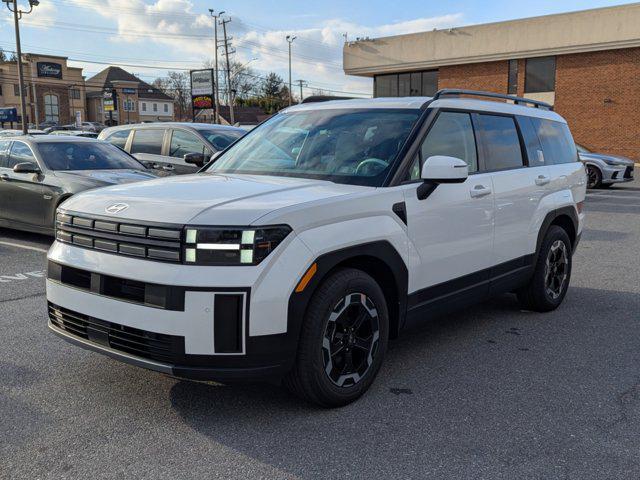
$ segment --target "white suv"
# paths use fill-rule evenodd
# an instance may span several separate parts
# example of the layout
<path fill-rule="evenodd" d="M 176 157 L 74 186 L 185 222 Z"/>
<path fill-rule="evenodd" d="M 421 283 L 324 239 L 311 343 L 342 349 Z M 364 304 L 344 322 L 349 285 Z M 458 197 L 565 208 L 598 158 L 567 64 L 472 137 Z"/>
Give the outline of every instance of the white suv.
<path fill-rule="evenodd" d="M 66 201 L 57 212 L 57 239 L 49 253 L 47 292 L 51 330 L 71 342 L 133 364 L 180 377 L 223 381 L 280 379 L 298 395 L 323 406 L 339 406 L 355 400 L 368 389 L 382 364 L 389 339 L 438 315 L 505 292 L 516 292 L 525 309 L 540 311 L 554 310 L 562 301 L 569 285 L 572 257 L 582 231 L 586 176 L 566 122 L 545 103 L 479 92 L 444 90 L 432 98 L 387 98 L 306 103 L 286 109 L 239 140 L 198 174 L 88 191 Z M 469 96 L 499 97 L 510 102 L 478 100 Z"/>

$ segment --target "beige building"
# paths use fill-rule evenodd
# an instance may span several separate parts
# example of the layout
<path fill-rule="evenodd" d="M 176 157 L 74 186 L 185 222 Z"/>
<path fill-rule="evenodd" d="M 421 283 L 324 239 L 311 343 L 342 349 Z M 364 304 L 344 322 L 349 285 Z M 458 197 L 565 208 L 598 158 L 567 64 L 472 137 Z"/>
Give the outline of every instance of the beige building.
<path fill-rule="evenodd" d="M 441 88 L 462 88 L 514 94 L 548 102 L 568 121 L 576 141 L 593 150 L 622 155 L 640 160 L 640 2 L 625 5 L 486 24 L 350 42 L 343 47 L 344 69 L 346 74 L 374 78 L 374 96 L 396 96 L 431 95 Z"/>
<path fill-rule="evenodd" d="M 40 55 L 28 53 L 22 56 L 24 80 L 26 85 L 27 119 L 28 123 L 39 124 L 45 121 L 56 122 L 60 124 L 66 124 L 74 122 L 76 117 L 76 112 L 80 112 L 81 119 L 86 121 L 86 110 L 85 83 L 81 68 L 67 66 L 67 57 L 47 55 Z M 20 101 L 17 63 L 13 61 L 5 61 L 0 63 L 0 107 L 16 107 L 20 116 Z"/>

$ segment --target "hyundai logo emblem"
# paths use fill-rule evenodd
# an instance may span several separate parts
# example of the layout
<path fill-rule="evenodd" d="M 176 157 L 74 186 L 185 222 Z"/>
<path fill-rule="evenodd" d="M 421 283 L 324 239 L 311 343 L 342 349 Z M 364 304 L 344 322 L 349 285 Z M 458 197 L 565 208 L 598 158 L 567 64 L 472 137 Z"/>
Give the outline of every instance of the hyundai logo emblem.
<path fill-rule="evenodd" d="M 108 206 L 105 209 L 106 212 L 112 214 L 117 214 L 129 208 L 129 205 L 125 203 L 119 203 Z"/>

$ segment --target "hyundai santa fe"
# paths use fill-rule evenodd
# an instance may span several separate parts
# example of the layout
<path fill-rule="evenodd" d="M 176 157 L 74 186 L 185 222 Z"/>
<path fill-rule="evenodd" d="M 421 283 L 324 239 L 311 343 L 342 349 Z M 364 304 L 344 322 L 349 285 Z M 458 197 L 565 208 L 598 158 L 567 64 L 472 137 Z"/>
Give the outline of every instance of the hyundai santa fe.
<path fill-rule="evenodd" d="M 180 377 L 228 382 L 239 380 L 280 380 L 298 396 L 327 408 L 354 401 L 370 387 L 383 361 L 389 340 L 435 316 L 505 292 L 515 292 L 524 308 L 540 312 L 556 309 L 565 298 L 571 277 L 572 257 L 583 227 L 586 176 L 566 121 L 543 102 L 482 92 L 442 90 L 432 98 L 386 98 L 305 103 L 288 108 L 240 139 L 200 173 L 90 191 L 70 198 L 57 211 L 57 238 L 48 255 L 47 293 L 50 329 L 70 342 L 132 364 Z"/>

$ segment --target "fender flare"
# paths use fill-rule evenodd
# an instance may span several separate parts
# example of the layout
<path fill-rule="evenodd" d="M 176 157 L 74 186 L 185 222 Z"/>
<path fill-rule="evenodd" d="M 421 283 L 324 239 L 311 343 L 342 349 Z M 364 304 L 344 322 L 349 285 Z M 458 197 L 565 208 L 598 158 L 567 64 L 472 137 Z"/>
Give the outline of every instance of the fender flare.
<path fill-rule="evenodd" d="M 289 298 L 288 308 L 287 331 L 298 341 L 305 314 L 312 297 L 319 286 L 329 273 L 338 266 L 350 260 L 360 257 L 372 257 L 384 263 L 393 274 L 393 282 L 396 288 L 397 305 L 388 305 L 391 317 L 392 313 L 397 316 L 397 320 L 394 331 L 390 331 L 390 336 L 395 337 L 402 326 L 406 317 L 408 282 L 408 269 L 402 258 L 395 248 L 387 240 L 382 240 L 348 247 L 326 253 L 316 258 L 309 266 L 317 264 L 317 271 L 302 292 L 292 292 Z"/>
<path fill-rule="evenodd" d="M 572 244 L 572 252 L 574 251 L 578 241 L 578 229 L 579 223 L 577 211 L 574 206 L 566 206 L 554 210 L 548 213 L 544 219 L 539 230 L 537 238 L 536 248 L 533 261 L 533 265 L 535 265 L 539 256 L 542 243 L 546 234 L 550 227 L 557 218 L 561 216 L 568 216 L 572 222 L 576 236 Z"/>

